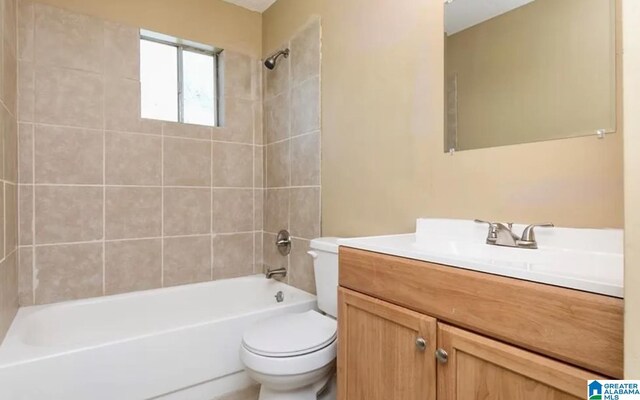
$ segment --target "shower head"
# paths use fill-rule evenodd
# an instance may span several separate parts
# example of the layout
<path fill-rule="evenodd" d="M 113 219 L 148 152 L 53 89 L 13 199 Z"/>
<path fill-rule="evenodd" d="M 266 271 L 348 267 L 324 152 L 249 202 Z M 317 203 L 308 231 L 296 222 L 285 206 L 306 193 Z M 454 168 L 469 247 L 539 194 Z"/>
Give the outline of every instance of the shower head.
<path fill-rule="evenodd" d="M 264 62 L 264 66 L 270 70 L 272 70 L 275 68 L 277 61 L 280 56 L 285 56 L 283 57 L 288 58 L 290 52 L 291 51 L 287 48 L 280 50 L 268 57 Z"/>

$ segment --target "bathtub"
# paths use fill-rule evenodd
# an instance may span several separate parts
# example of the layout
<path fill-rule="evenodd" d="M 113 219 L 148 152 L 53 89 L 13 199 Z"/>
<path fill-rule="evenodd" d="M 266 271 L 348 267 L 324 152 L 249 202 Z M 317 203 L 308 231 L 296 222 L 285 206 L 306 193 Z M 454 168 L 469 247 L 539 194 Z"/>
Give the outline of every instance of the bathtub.
<path fill-rule="evenodd" d="M 268 280 L 261 275 L 53 304 L 21 308 L 18 313 L 0 349 L 0 399 L 51 400 L 128 400 L 154 399 L 171 400 L 210 400 L 227 393 L 242 389 L 252 384 L 244 372 L 239 357 L 242 333 L 248 326 L 261 319 L 284 313 L 302 312 L 316 308 L 315 296 L 274 280 Z M 278 291 L 284 292 L 284 301 L 278 303 L 275 296 Z"/>

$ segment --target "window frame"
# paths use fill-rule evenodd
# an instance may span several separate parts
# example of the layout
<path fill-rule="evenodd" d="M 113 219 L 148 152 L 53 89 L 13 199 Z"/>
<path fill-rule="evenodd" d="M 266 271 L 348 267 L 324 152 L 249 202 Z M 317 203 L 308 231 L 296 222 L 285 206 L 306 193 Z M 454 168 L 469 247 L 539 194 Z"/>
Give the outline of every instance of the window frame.
<path fill-rule="evenodd" d="M 184 117 L 184 64 L 183 55 L 184 51 L 192 52 L 211 56 L 213 60 L 213 73 L 214 77 L 213 82 L 213 105 L 214 121 L 213 125 L 202 125 L 216 127 L 220 126 L 220 55 L 223 49 L 218 49 L 213 47 L 202 45 L 192 42 L 145 30 L 140 30 L 140 41 L 144 40 L 170 46 L 176 48 L 177 54 L 177 108 L 177 123 L 181 123 L 185 124 Z"/>

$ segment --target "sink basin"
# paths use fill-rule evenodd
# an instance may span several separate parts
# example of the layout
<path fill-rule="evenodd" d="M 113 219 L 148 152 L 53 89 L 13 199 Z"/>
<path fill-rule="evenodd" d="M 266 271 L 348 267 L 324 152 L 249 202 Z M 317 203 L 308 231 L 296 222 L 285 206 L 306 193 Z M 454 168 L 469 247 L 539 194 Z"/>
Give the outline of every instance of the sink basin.
<path fill-rule="evenodd" d="M 537 228 L 536 233 L 539 249 L 525 249 L 486 245 L 487 226 L 468 220 L 436 219 L 418 219 L 414 234 L 345 239 L 338 241 L 340 245 L 478 271 L 623 298 L 623 231 L 614 229 Z M 519 235 L 526 225 L 515 224 L 512 230 Z"/>

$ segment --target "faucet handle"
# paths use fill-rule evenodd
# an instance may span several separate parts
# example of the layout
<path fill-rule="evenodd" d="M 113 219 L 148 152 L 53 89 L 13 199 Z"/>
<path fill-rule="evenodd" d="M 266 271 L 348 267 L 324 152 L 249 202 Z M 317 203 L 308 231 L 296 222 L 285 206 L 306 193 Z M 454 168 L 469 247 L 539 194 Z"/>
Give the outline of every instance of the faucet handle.
<path fill-rule="evenodd" d="M 489 228 L 486 240 L 487 244 L 494 244 L 497 239 L 497 231 L 496 224 L 492 222 L 477 219 L 474 220 L 475 223 L 479 223 L 488 224 Z"/>
<path fill-rule="evenodd" d="M 554 223 L 546 223 L 542 224 L 532 224 L 526 227 L 522 233 L 521 242 L 529 243 L 535 245 L 536 241 L 534 229 L 538 227 L 554 227 Z"/>

